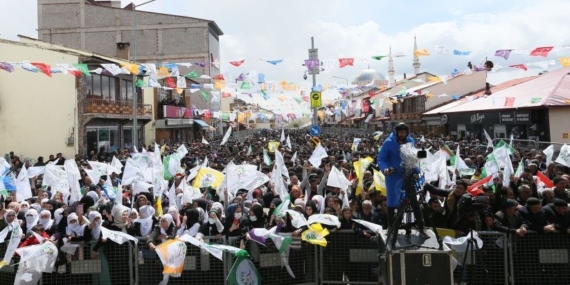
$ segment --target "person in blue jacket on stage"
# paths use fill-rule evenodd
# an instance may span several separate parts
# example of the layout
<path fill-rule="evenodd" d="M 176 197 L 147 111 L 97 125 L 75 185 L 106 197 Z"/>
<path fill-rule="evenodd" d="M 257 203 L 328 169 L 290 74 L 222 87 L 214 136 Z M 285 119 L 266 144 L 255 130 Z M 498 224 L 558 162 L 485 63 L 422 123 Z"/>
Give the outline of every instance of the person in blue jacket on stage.
<path fill-rule="evenodd" d="M 405 173 L 405 169 L 402 165 L 402 160 L 400 154 L 400 147 L 405 144 L 410 143 L 416 145 L 409 133 L 409 127 L 403 122 L 398 124 L 388 138 L 384 142 L 378 154 L 377 159 L 378 169 L 384 173 L 387 193 L 387 201 L 388 211 L 387 215 L 389 227 L 393 226 L 396 208 L 398 208 L 401 198 L 401 191 Z M 416 195 L 410 195 L 409 199 L 412 206 L 419 234 L 423 237 L 429 237 L 424 231 L 424 224 Z M 419 174 L 419 170 L 416 166 L 414 170 L 414 174 Z"/>

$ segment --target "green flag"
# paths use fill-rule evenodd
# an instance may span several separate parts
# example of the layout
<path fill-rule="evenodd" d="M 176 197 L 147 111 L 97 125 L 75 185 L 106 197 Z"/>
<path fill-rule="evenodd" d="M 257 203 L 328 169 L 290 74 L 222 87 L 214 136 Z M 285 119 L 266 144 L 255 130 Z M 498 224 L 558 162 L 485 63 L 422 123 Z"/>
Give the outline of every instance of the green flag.
<path fill-rule="evenodd" d="M 145 80 L 139 79 L 138 78 L 135 84 L 135 86 L 139 88 L 143 88 L 146 87 L 146 83 L 143 81 Z"/>
<path fill-rule="evenodd" d="M 494 148 L 497 149 L 503 146 L 505 146 L 510 154 L 514 154 L 515 153 L 515 149 L 505 142 L 506 141 L 500 140 L 495 146 Z"/>
<path fill-rule="evenodd" d="M 239 88 L 244 89 L 250 89 L 251 87 L 249 82 L 244 82 L 246 81 L 242 82 L 241 87 Z"/>
<path fill-rule="evenodd" d="M 79 64 L 74 64 L 72 65 L 85 75 L 87 76 L 91 76 L 91 74 L 88 68 L 88 65 L 86 64 L 82 64 L 83 63 Z"/>
<path fill-rule="evenodd" d="M 243 257 L 238 257 L 233 265 L 227 278 L 227 280 L 230 284 L 239 285 L 261 285 L 262 278 L 260 274 L 253 263 L 249 258 Z"/>
<path fill-rule="evenodd" d="M 492 154 L 488 156 L 485 164 L 482 170 L 481 177 L 482 178 L 484 178 L 488 176 L 488 175 L 492 175 L 499 172 L 499 166 L 496 160 L 495 161 L 495 156 Z"/>
<path fill-rule="evenodd" d="M 541 99 L 543 98 L 540 98 L 534 97 L 536 98 L 531 98 L 530 103 L 533 104 L 538 103 L 543 100 Z"/>
<path fill-rule="evenodd" d="M 206 103 L 207 102 L 209 101 L 209 96 L 207 91 L 203 90 L 201 90 L 200 93 Z"/>
<path fill-rule="evenodd" d="M 388 57 L 384 55 L 383 56 L 377 55 L 379 56 L 372 56 L 372 59 L 376 60 L 380 60 L 385 57 Z"/>
<path fill-rule="evenodd" d="M 191 72 L 185 75 L 185 77 L 192 79 L 198 78 L 201 76 L 195 71 L 191 71 Z"/>
<path fill-rule="evenodd" d="M 248 148 L 247 156 L 248 154 L 248 156 L 252 155 L 252 152 L 253 154 L 251 143 Z"/>
<path fill-rule="evenodd" d="M 518 166 L 516 172 L 515 170 L 514 176 L 518 178 L 520 177 L 524 170 L 524 163 L 521 161 Z"/>

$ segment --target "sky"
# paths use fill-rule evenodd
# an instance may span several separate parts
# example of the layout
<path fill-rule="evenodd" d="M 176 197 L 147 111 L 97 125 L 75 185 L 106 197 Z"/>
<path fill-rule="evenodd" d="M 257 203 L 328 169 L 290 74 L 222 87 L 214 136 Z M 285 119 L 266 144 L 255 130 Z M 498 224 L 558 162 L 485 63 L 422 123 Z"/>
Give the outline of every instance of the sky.
<path fill-rule="evenodd" d="M 372 68 L 387 76 L 388 58 L 377 61 L 369 59 L 375 55 L 387 55 L 391 46 L 393 54 L 401 53 L 406 56 L 394 58 L 396 79 L 402 78 L 404 73 L 413 75 L 413 40 L 415 34 L 419 49 L 427 49 L 432 55 L 420 58 L 421 70 L 438 75 L 450 74 L 454 69 L 463 70 L 469 61 L 477 65 L 488 59 L 503 67 L 488 74 L 488 81 L 494 85 L 513 78 L 536 75 L 544 70 L 538 67 L 531 67 L 526 71 L 508 67 L 512 65 L 531 63 L 570 55 L 570 39 L 564 36 L 570 34 L 570 25 L 566 25 L 570 2 L 566 0 L 547 0 L 541 1 L 519 0 L 480 0 L 476 1 L 438 0 L 415 1 L 355 0 L 188 0 L 158 0 L 138 9 L 149 11 L 201 18 L 215 21 L 225 34 L 220 39 L 220 57 L 222 62 L 246 60 L 239 68 L 223 62 L 222 70 L 233 76 L 252 71 L 265 74 L 267 80 L 294 82 L 301 85 L 309 85 L 311 80 L 302 80 L 305 69 L 301 64 L 307 57 L 313 35 L 320 59 L 334 63 L 325 65 L 325 71 L 317 77 L 317 82 L 344 85 L 347 80 L 334 77 L 346 78 L 350 83 L 363 69 Z M 37 38 L 37 19 L 36 0 L 1 0 L 0 5 L 0 38 L 17 39 L 17 33 Z M 541 46 L 556 46 L 547 58 L 529 56 L 529 51 Z M 338 58 L 353 57 L 356 61 L 353 67 L 338 68 Z M 515 49 L 508 60 L 493 55 L 498 49 Z M 438 54 L 435 46 L 444 46 L 451 52 L 444 54 Z M 455 49 L 461 51 L 471 51 L 468 56 L 452 55 Z M 274 66 L 263 61 L 284 59 L 283 63 Z M 550 70 L 561 67 L 557 60 L 557 65 L 549 66 Z M 123 7 L 131 1 L 122 1 Z M 145 0 L 132 0 L 137 4 Z"/>

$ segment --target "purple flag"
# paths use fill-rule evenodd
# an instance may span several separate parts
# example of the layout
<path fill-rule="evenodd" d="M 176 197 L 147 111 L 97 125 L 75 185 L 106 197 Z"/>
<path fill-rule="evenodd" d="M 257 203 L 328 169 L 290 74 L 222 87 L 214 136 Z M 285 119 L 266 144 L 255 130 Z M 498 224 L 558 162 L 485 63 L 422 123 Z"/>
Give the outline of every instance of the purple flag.
<path fill-rule="evenodd" d="M 495 52 L 495 56 L 503 57 L 505 60 L 509 60 L 508 59 L 512 50 L 510 49 L 506 49 L 508 50 L 498 50 Z"/>
<path fill-rule="evenodd" d="M 307 68 L 307 70 L 311 71 L 317 68 L 318 68 L 320 63 L 318 59 L 308 59 L 310 60 L 305 60 L 305 65 Z"/>
<path fill-rule="evenodd" d="M 266 246 L 266 240 L 269 234 L 269 231 L 263 228 L 255 228 L 249 231 L 249 233 L 250 239 L 255 242 L 264 246 Z"/>
<path fill-rule="evenodd" d="M 0 69 L 4 70 L 10 73 L 16 70 L 14 68 L 12 65 L 12 64 L 5 62 L 0 62 Z"/>

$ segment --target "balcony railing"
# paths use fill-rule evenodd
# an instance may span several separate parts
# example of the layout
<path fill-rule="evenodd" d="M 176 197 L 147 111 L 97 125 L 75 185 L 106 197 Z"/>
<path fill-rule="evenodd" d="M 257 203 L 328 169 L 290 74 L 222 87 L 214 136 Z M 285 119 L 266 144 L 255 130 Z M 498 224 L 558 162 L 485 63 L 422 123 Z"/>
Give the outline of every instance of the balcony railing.
<path fill-rule="evenodd" d="M 86 99 L 84 102 L 84 112 L 90 114 L 105 114 L 116 115 L 133 116 L 133 103 L 126 101 L 118 101 L 99 99 Z M 153 113 L 151 104 L 138 104 L 137 113 L 140 116 L 147 116 L 152 117 Z"/>

